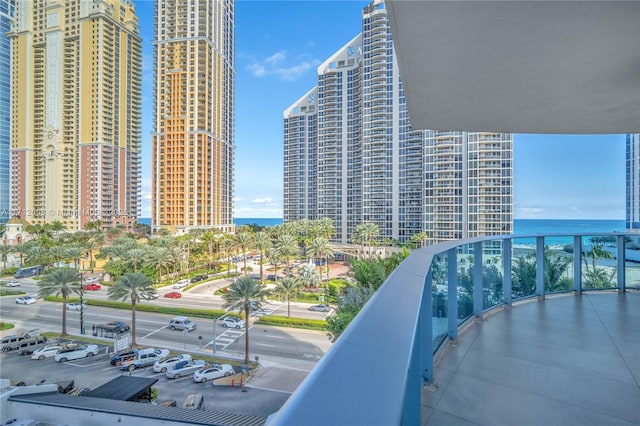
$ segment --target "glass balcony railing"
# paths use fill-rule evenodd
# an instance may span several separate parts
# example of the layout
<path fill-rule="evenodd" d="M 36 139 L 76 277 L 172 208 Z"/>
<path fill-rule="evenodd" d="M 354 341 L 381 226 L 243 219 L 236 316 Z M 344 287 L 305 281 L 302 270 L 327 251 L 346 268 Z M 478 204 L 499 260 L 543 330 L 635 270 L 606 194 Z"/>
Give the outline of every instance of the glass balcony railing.
<path fill-rule="evenodd" d="M 477 238 L 447 242 L 416 250 L 393 272 L 280 410 L 268 418 L 266 425 L 303 424 L 421 424 L 423 386 L 433 382 L 434 359 L 439 348 L 449 339 L 457 339 L 458 330 L 472 319 L 480 319 L 490 311 L 503 307 L 510 307 L 514 301 L 529 298 L 545 299 L 545 295 L 556 293 L 579 294 L 586 291 L 615 291 L 623 293 L 628 289 L 640 289 L 640 250 L 636 250 L 640 236 L 620 233 L 582 235 L 551 234 L 524 236 L 509 235 Z M 517 317 L 517 307 L 510 316 Z"/>

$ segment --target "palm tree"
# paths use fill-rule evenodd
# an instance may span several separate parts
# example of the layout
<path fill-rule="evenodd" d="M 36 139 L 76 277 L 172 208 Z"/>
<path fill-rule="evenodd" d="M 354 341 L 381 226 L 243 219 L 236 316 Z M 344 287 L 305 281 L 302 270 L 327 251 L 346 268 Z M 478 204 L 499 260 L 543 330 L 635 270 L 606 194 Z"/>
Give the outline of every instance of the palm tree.
<path fill-rule="evenodd" d="M 299 274 L 300 279 L 309 287 L 317 287 L 320 282 L 321 278 L 319 273 L 313 264 L 304 264 L 301 268 Z"/>
<path fill-rule="evenodd" d="M 147 255 L 147 251 L 140 247 L 136 247 L 127 251 L 127 259 L 133 264 L 134 272 L 137 272 L 138 266 L 141 263 L 146 259 Z"/>
<path fill-rule="evenodd" d="M 49 254 L 53 260 L 56 267 L 61 267 L 60 263 L 61 263 L 62 260 L 67 258 L 67 248 L 61 245 L 55 245 L 57 246 L 50 247 L 49 250 Z"/>
<path fill-rule="evenodd" d="M 49 251 L 43 246 L 39 244 L 35 243 L 32 245 L 30 244 L 25 256 L 27 264 L 34 265 L 40 265 L 38 264 L 46 265 L 49 263 L 50 257 Z"/>
<path fill-rule="evenodd" d="M 270 238 L 266 232 L 259 232 L 254 235 L 254 239 L 253 244 L 259 254 L 260 278 L 260 282 L 263 283 L 263 266 L 266 254 L 271 247 L 271 242 Z"/>
<path fill-rule="evenodd" d="M 251 235 L 245 232 L 243 232 L 236 235 L 235 238 L 236 244 L 240 249 L 242 253 L 244 266 L 243 270 L 244 270 L 245 275 L 248 273 L 247 268 L 247 261 L 246 252 L 249 248 L 251 244 Z"/>
<path fill-rule="evenodd" d="M 363 223 L 357 226 L 354 230 L 353 236 L 354 240 L 357 236 L 357 241 L 361 241 L 363 246 L 368 246 L 369 250 L 369 260 L 372 256 L 371 249 L 372 243 L 379 235 L 379 228 L 377 224 L 368 222 L 370 223 Z"/>
<path fill-rule="evenodd" d="M 89 259 L 89 268 L 93 273 L 93 253 L 99 246 L 98 241 L 95 239 L 90 239 L 83 243 L 83 245 L 85 250 L 87 251 Z"/>
<path fill-rule="evenodd" d="M 288 312 L 287 316 L 290 317 L 290 301 L 291 297 L 295 295 L 300 287 L 302 283 L 300 280 L 294 277 L 286 277 L 278 283 L 277 287 L 277 291 L 281 292 L 287 298 Z"/>
<path fill-rule="evenodd" d="M 132 339 L 131 343 L 135 348 L 136 344 L 136 306 L 139 301 L 142 294 L 146 294 L 155 295 L 155 291 L 149 278 L 145 275 L 138 272 L 128 273 L 119 278 L 114 284 L 109 287 L 108 292 L 108 298 L 112 300 L 118 300 L 122 301 L 131 300 L 131 333 Z"/>
<path fill-rule="evenodd" d="M 82 290 L 80 283 L 81 277 L 77 270 L 73 268 L 56 268 L 42 279 L 38 284 L 39 290 L 38 294 L 41 298 L 48 296 L 53 295 L 62 297 L 62 324 L 61 337 L 67 336 L 66 325 L 66 306 L 68 296 L 73 293 L 80 293 Z"/>
<path fill-rule="evenodd" d="M 79 264 L 79 259 L 83 256 L 85 252 L 84 248 L 77 245 L 71 245 L 67 247 L 65 252 L 66 258 L 73 259 L 74 263 L 74 268 L 78 270 Z"/>
<path fill-rule="evenodd" d="M 231 271 L 231 253 L 234 248 L 235 244 L 234 240 L 228 236 L 225 235 L 225 236 L 223 240 L 223 244 L 222 244 L 227 257 L 228 265 L 228 273 L 232 272 Z"/>
<path fill-rule="evenodd" d="M 427 234 L 425 231 L 421 231 L 411 236 L 411 240 L 415 245 L 418 248 L 424 247 L 424 245 L 428 238 Z"/>
<path fill-rule="evenodd" d="M 290 235 L 285 234 L 281 235 L 277 242 L 277 249 L 280 254 L 285 260 L 287 268 L 287 274 L 289 271 L 289 262 L 291 258 L 299 253 L 299 247 L 297 242 L 295 238 Z"/>
<path fill-rule="evenodd" d="M 258 280 L 253 279 L 247 276 L 239 277 L 233 284 L 228 287 L 227 292 L 223 294 L 224 304 L 224 309 L 237 309 L 245 314 L 245 354 L 244 363 L 249 365 L 249 318 L 252 300 L 259 302 L 267 296 L 267 290 L 262 287 Z"/>
<path fill-rule="evenodd" d="M 8 245 L 0 245 L 0 253 L 1 259 L 3 263 L 3 269 L 7 269 L 7 265 L 8 255 L 14 251 L 12 246 Z"/>
<path fill-rule="evenodd" d="M 316 237 L 310 241 L 309 245 L 308 250 L 312 257 L 312 259 L 325 259 L 325 264 L 327 277 L 327 281 L 329 278 L 329 257 L 333 255 L 334 253 L 333 249 L 330 246 L 329 242 L 326 238 L 322 237 Z"/>
<path fill-rule="evenodd" d="M 172 264 L 173 259 L 169 249 L 162 247 L 154 246 L 150 246 L 147 252 L 147 263 L 157 268 L 157 281 L 160 282 L 162 269 L 163 267 L 167 267 Z"/>

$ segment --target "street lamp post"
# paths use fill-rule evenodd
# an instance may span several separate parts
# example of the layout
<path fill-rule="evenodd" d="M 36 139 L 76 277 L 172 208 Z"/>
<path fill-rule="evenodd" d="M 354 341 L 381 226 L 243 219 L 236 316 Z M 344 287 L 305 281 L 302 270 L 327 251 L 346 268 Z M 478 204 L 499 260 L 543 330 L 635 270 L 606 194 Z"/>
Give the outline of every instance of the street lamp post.
<path fill-rule="evenodd" d="M 83 273 L 80 273 L 80 286 L 81 284 L 80 291 L 80 330 L 81 334 L 85 334 L 84 319 L 83 310 L 84 312 L 83 295 L 84 291 L 82 286 L 83 284 Z"/>

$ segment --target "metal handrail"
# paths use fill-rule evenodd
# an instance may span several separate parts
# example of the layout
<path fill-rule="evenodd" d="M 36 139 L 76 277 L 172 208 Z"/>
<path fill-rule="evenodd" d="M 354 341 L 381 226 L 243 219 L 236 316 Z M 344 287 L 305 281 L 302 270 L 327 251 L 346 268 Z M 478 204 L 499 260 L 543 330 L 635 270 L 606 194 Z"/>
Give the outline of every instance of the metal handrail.
<path fill-rule="evenodd" d="M 442 243 L 416 250 L 393 272 L 278 412 L 268 418 L 266 425 L 372 425 L 421 424 L 421 396 L 423 386 L 433 380 L 434 351 L 438 349 L 433 337 L 432 286 L 431 267 L 434 256 L 448 254 L 448 294 L 457 294 L 456 259 L 457 249 L 464 246 L 473 246 L 473 315 L 481 318 L 484 312 L 482 293 L 482 242 L 501 241 L 503 252 L 504 302 L 498 305 L 510 305 L 512 300 L 511 287 L 512 241 L 523 238 L 534 238 L 537 263 L 535 296 L 544 297 L 544 236 L 557 236 L 573 237 L 574 263 L 581 264 L 582 237 L 615 237 L 618 256 L 617 264 L 618 270 L 617 289 L 625 291 L 625 238 L 633 234 L 603 233 L 566 234 L 558 234 L 481 237 Z M 448 315 L 447 338 L 456 339 L 458 326 L 456 298 L 450 298 Z M 574 268 L 574 292 L 581 293 L 582 289 L 581 268 Z"/>

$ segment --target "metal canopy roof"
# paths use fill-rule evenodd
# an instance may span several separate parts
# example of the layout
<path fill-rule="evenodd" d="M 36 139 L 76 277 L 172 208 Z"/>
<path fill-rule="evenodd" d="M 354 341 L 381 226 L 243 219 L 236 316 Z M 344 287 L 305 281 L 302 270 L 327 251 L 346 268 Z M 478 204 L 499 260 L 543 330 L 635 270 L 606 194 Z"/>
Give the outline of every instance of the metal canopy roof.
<path fill-rule="evenodd" d="M 640 132 L 640 1 L 470 1 L 386 0 L 391 27 L 413 128 L 442 130 L 494 131 L 530 133 L 617 133 Z"/>
<path fill-rule="evenodd" d="M 86 396 L 91 397 L 111 399 L 126 401 L 132 400 L 146 390 L 151 388 L 158 380 L 157 378 L 149 378 L 130 376 L 121 375 L 106 383 L 88 392 Z"/>

